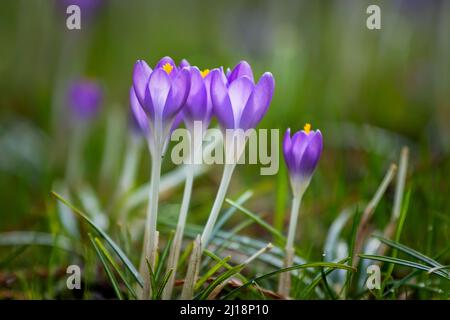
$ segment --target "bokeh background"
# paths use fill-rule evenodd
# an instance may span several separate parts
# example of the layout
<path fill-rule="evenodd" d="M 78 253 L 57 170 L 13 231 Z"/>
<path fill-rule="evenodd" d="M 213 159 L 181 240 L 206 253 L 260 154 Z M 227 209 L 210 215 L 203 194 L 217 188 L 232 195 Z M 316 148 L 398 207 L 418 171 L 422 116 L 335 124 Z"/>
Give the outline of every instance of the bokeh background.
<path fill-rule="evenodd" d="M 76 119 L 71 115 L 66 98 L 68 88 L 75 79 L 86 78 L 97 81 L 103 89 L 103 101 L 98 116 L 81 126 L 85 139 L 80 157 L 82 172 L 74 184 L 65 184 L 75 203 L 80 203 L 79 191 L 93 201 L 96 209 L 107 215 L 129 141 L 128 93 L 133 65 L 137 59 L 145 59 L 151 66 L 166 54 L 178 61 L 185 58 L 202 69 L 220 66 L 232 67 L 241 60 L 248 60 L 258 78 L 264 71 L 272 71 L 276 81 L 275 94 L 270 108 L 260 127 L 299 130 L 307 121 L 324 134 L 324 154 L 305 198 L 299 228 L 298 246 L 309 257 L 320 259 L 325 235 L 331 223 L 342 210 L 356 203 L 370 200 L 391 162 L 398 162 L 401 147 L 406 144 L 410 149 L 410 163 L 406 188 L 411 191 L 411 202 L 401 242 L 432 256 L 447 246 L 450 239 L 450 186 L 448 179 L 450 172 L 450 1 L 403 0 L 381 1 L 354 0 L 330 1 L 246 1 L 102 0 L 82 1 L 82 30 L 67 30 L 65 9 L 70 0 L 6 1 L 0 3 L 0 233 L 5 234 L 14 231 L 64 232 L 55 216 L 58 207 L 50 193 L 65 178 Z M 281 159 L 279 175 L 259 176 L 259 166 L 241 166 L 236 170 L 229 195 L 232 200 L 250 188 L 255 194 L 246 206 L 280 229 L 286 224 L 290 195 L 287 175 Z M 189 223 L 204 225 L 221 175 L 221 166 L 214 166 L 195 182 Z M 52 251 L 47 248 L 26 248 L 26 253 L 0 266 L 0 280 L 3 270 L 35 274 L 48 264 Z M 182 192 L 182 184 L 163 194 L 160 215 L 175 221 Z M 373 217 L 374 225 L 382 229 L 390 218 L 394 189 L 392 184 Z M 144 148 L 139 157 L 139 166 L 133 191 L 148 181 L 150 159 Z M 381 6 L 381 30 L 368 30 L 366 8 L 370 3 Z M 244 231 L 247 236 L 270 240 L 270 236 L 256 225 Z M 0 250 L 0 261 L 11 252 L 11 240 L 3 240 Z M 143 218 L 145 202 L 133 208 L 133 215 Z M 175 168 L 167 161 L 164 167 L 165 174 Z"/>

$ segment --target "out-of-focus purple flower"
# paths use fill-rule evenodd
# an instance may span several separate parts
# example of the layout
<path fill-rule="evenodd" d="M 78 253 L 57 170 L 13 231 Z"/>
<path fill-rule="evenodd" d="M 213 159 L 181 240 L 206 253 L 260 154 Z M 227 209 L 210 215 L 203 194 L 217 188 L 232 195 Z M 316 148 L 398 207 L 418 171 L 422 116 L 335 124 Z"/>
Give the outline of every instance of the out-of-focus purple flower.
<path fill-rule="evenodd" d="M 210 93 L 211 83 L 211 73 L 209 69 L 201 71 L 196 67 L 189 67 L 190 77 L 190 91 L 182 112 L 185 124 L 188 129 L 192 129 L 195 121 L 201 121 L 203 129 L 207 128 L 211 120 L 212 114 L 212 105 Z"/>
<path fill-rule="evenodd" d="M 252 70 L 249 64 L 241 61 L 226 77 L 222 70 L 216 69 L 211 72 L 211 96 L 214 114 L 216 115 L 223 129 L 241 129 L 245 130 L 256 127 L 266 113 L 272 98 L 274 89 L 274 80 L 272 75 L 269 71 L 263 74 L 257 84 L 254 83 Z"/>
<path fill-rule="evenodd" d="M 133 87 L 136 99 L 133 102 L 134 96 L 130 95 L 130 103 L 137 111 L 139 106 L 144 112 L 147 118 L 149 133 L 148 137 L 154 146 L 159 148 L 163 147 L 166 143 L 174 124 L 182 108 L 185 104 L 190 88 L 190 75 L 188 67 L 177 67 L 173 60 L 169 57 L 164 57 L 158 62 L 153 70 L 148 65 L 145 61 L 139 60 L 136 62 L 133 73 Z M 144 114 L 138 114 L 132 109 L 136 115 L 140 117 Z"/>
<path fill-rule="evenodd" d="M 83 120 L 89 120 L 96 116 L 100 108 L 102 102 L 103 96 L 102 90 L 100 86 L 96 81 L 83 79 L 73 83 L 69 88 L 67 100 L 72 112 L 78 119 Z"/>
<path fill-rule="evenodd" d="M 310 124 L 306 124 L 303 130 L 297 132 L 291 137 L 290 129 L 287 129 L 284 137 L 283 148 L 284 157 L 289 173 L 293 191 L 295 196 L 302 195 L 308 186 L 314 171 L 317 165 L 321 155 L 323 146 L 323 139 L 320 130 L 311 130 Z"/>

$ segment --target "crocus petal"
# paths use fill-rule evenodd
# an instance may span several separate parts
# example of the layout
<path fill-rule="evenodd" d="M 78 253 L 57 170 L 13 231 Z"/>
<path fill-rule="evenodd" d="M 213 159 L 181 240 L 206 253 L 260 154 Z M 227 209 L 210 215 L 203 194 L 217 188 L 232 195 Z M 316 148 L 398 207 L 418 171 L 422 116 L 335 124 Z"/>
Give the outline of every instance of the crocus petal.
<path fill-rule="evenodd" d="M 171 57 L 167 56 L 166 56 L 159 60 L 155 67 L 155 69 L 160 68 L 162 68 L 165 64 L 169 63 L 171 65 L 175 68 L 176 68 L 176 65 L 174 61 Z"/>
<path fill-rule="evenodd" d="M 151 118 L 159 117 L 159 119 L 162 119 L 163 110 L 166 103 L 169 91 L 171 87 L 171 83 L 170 79 L 168 75 L 164 70 L 160 69 L 155 69 L 150 76 L 146 92 L 144 104 L 145 110 L 149 113 Z"/>
<path fill-rule="evenodd" d="M 185 121 L 191 122 L 191 124 L 195 121 L 200 121 L 204 120 L 207 115 L 207 91 L 205 81 L 201 75 L 200 70 L 193 66 L 190 70 L 190 89 L 188 97 L 186 101 L 186 105 L 183 109 L 185 116 Z"/>
<path fill-rule="evenodd" d="M 273 95 L 274 89 L 274 80 L 272 74 L 266 71 L 260 79 L 258 83 L 255 87 L 244 109 L 240 119 L 240 127 L 245 130 L 249 128 L 254 128 L 261 120 L 264 116 L 267 111 L 271 101 Z"/>
<path fill-rule="evenodd" d="M 293 135 L 291 144 L 292 142 L 291 152 L 292 156 L 292 160 L 294 164 L 294 174 L 299 174 L 300 172 L 300 163 L 304 152 L 309 143 L 308 136 L 304 131 L 298 131 Z"/>
<path fill-rule="evenodd" d="M 185 59 L 183 59 L 180 61 L 179 68 L 181 69 L 185 67 L 190 67 L 190 63 Z"/>
<path fill-rule="evenodd" d="M 190 89 L 190 74 L 188 68 L 183 68 L 176 76 L 173 80 L 164 106 L 163 117 L 164 120 L 170 120 L 174 118 L 181 109 L 185 103 Z"/>
<path fill-rule="evenodd" d="M 301 160 L 299 164 L 299 170 L 302 176 L 306 177 L 311 176 L 313 172 L 316 167 L 321 155 L 323 147 L 323 140 L 321 132 L 318 129 L 315 133 L 312 132 L 308 135 L 313 135 L 303 153 Z"/>
<path fill-rule="evenodd" d="M 285 133 L 283 140 L 283 153 L 286 164 L 288 168 L 288 170 L 292 170 L 294 167 L 294 163 L 292 153 L 292 147 L 290 128 L 288 128 Z"/>
<path fill-rule="evenodd" d="M 213 106 L 213 111 L 223 129 L 230 129 L 235 127 L 235 122 L 233 114 L 233 110 L 225 82 L 223 80 L 223 73 L 219 70 L 213 70 L 211 77 L 211 98 Z"/>
<path fill-rule="evenodd" d="M 254 88 L 254 84 L 248 77 L 244 76 L 244 77 L 239 78 L 231 83 L 228 89 L 228 94 L 232 105 L 234 118 L 236 119 L 239 127 L 240 127 L 240 121 L 242 113 Z"/>
<path fill-rule="evenodd" d="M 149 78 L 150 74 L 151 74 L 152 70 L 147 64 L 144 60 L 138 60 L 135 64 L 133 72 L 133 83 L 134 89 L 136 93 L 137 98 L 141 105 L 144 105 L 145 93 Z"/>
<path fill-rule="evenodd" d="M 184 120 L 184 116 L 182 112 L 179 112 L 176 116 L 173 122 L 171 127 L 170 132 L 171 133 L 180 126 L 180 123 Z"/>
<path fill-rule="evenodd" d="M 252 70 L 250 65 L 245 61 L 240 61 L 242 62 L 238 63 L 227 77 L 228 79 L 228 83 L 230 84 L 237 79 L 241 77 L 246 76 L 254 83 L 254 79 Z"/>
<path fill-rule="evenodd" d="M 131 115 L 133 123 L 134 126 L 138 128 L 141 132 L 141 133 L 145 135 L 148 133 L 149 129 L 149 125 L 147 116 L 140 104 L 135 93 L 135 90 L 132 86 L 130 89 L 130 97 Z"/>

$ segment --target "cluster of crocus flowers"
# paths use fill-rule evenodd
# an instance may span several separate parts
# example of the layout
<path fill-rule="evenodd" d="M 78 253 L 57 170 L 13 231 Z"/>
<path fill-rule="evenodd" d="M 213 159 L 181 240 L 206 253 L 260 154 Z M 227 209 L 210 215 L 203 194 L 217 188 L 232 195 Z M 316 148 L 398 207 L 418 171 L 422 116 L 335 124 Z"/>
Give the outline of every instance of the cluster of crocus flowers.
<path fill-rule="evenodd" d="M 134 122 L 141 132 L 145 134 L 151 155 L 152 161 L 149 202 L 144 238 L 143 253 L 140 266 L 140 272 L 144 279 L 143 298 L 148 297 L 149 287 L 149 279 L 146 267 L 147 261 L 153 268 L 156 254 L 157 238 L 156 223 L 158 207 L 158 193 L 161 168 L 161 158 L 164 154 L 171 133 L 183 120 L 188 131 L 193 135 L 196 122 L 201 122 L 203 132 L 206 132 L 212 116 L 216 116 L 222 129 L 234 131 L 252 129 L 261 121 L 269 106 L 274 91 L 274 81 L 271 73 L 265 73 L 255 85 L 251 67 L 247 62 L 241 62 L 232 70 L 224 73 L 222 68 L 200 70 L 183 59 L 177 67 L 171 58 L 165 57 L 159 61 L 153 70 L 142 59 L 136 62 L 133 74 L 133 85 L 130 91 L 130 101 Z M 174 273 L 177 264 L 193 183 L 193 167 L 186 170 L 186 183 L 176 232 L 168 261 L 168 271 L 173 272 L 164 291 L 163 298 L 170 298 L 175 277 Z M 207 244 L 225 197 L 235 164 L 225 164 L 222 180 L 207 223 L 202 234 L 200 250 Z M 190 145 L 189 164 L 194 165 L 194 155 L 202 151 L 191 141 Z M 244 151 L 245 139 L 240 142 L 239 150 Z"/>
<path fill-rule="evenodd" d="M 288 234 L 286 245 L 285 267 L 292 266 L 295 253 L 294 250 L 294 241 L 300 206 L 303 195 L 310 183 L 311 178 L 321 156 L 323 145 L 323 139 L 320 130 L 311 130 L 311 124 L 306 124 L 303 130 L 298 131 L 291 137 L 290 128 L 286 131 L 283 142 L 283 152 L 286 164 L 288 168 L 293 197 Z M 290 273 L 282 273 L 280 278 L 279 287 L 279 293 L 289 297 L 290 290 Z"/>

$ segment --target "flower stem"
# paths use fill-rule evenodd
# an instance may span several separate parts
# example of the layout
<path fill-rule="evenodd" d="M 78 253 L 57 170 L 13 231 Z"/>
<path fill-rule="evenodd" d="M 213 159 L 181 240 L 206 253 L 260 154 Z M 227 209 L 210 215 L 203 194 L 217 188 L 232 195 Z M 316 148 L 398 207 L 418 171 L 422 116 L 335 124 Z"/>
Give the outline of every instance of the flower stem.
<path fill-rule="evenodd" d="M 156 226 L 157 220 L 159 188 L 161 169 L 161 158 L 160 154 L 156 154 L 152 159 L 150 187 L 149 198 L 149 202 L 145 227 L 143 249 L 140 264 L 140 273 L 144 280 L 144 286 L 142 296 L 145 299 L 150 294 L 150 283 L 149 274 L 147 267 L 146 260 L 150 261 L 150 266 L 154 267 L 155 263 L 155 249 L 154 251 L 156 240 Z"/>
<path fill-rule="evenodd" d="M 202 234 L 201 241 L 203 248 L 206 248 L 210 239 L 213 228 L 217 219 L 224 200 L 231 180 L 232 174 L 237 163 L 233 163 L 231 164 L 225 164 L 223 173 L 220 185 L 211 211 L 209 217 Z"/>
<path fill-rule="evenodd" d="M 295 254 L 294 245 L 294 241 L 295 237 L 298 218 L 302 195 L 293 196 L 291 212 L 289 223 L 289 227 L 287 240 L 285 249 L 286 253 L 284 267 L 289 267 L 293 265 L 294 256 Z M 290 272 L 285 272 L 280 275 L 279 289 L 278 287 L 279 293 L 285 296 L 289 296 L 290 292 L 291 283 Z"/>
<path fill-rule="evenodd" d="M 169 255 L 167 265 L 167 272 L 172 271 L 171 275 L 164 289 L 162 298 L 166 300 L 170 299 L 173 291 L 174 283 L 176 276 L 176 270 L 178 263 L 184 230 L 191 196 L 194 177 L 195 168 L 195 164 L 191 163 L 188 167 L 186 171 L 186 178 L 184 192 L 181 206 L 176 230 L 174 238 L 171 249 Z"/>

